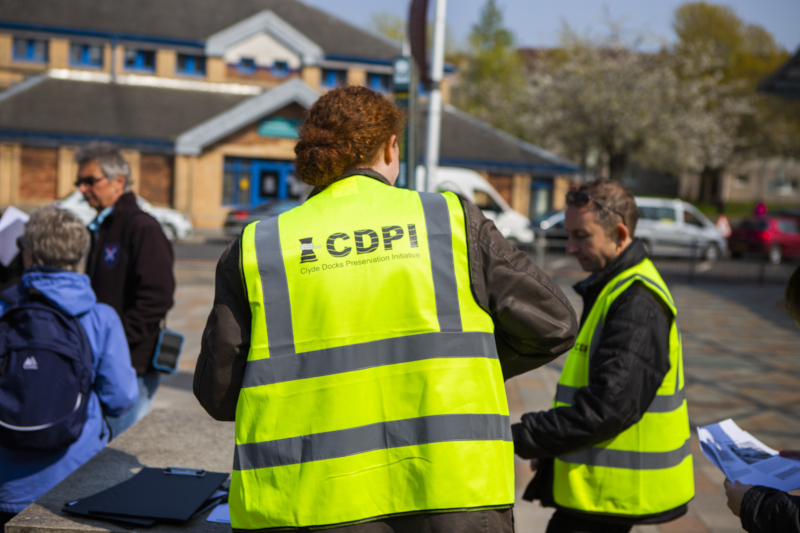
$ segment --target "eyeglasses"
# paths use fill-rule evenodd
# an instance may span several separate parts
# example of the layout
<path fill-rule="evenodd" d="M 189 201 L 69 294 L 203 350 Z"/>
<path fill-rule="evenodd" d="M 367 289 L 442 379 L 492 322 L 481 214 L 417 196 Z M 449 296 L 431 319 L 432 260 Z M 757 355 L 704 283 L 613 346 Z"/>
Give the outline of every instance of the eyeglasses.
<path fill-rule="evenodd" d="M 621 217 L 623 224 L 627 227 L 626 219 L 622 213 L 593 198 L 592 196 L 585 192 L 577 189 L 570 189 L 566 196 L 566 201 L 568 205 L 572 205 L 578 207 L 582 207 L 586 205 L 590 202 L 594 202 L 599 208 L 605 209 L 614 213 Z"/>
<path fill-rule="evenodd" d="M 105 176 L 100 178 L 91 176 L 87 177 L 78 177 L 74 183 L 75 187 L 78 188 L 82 185 L 86 185 L 90 187 L 94 186 L 95 184 L 104 179 L 108 179 Z"/>

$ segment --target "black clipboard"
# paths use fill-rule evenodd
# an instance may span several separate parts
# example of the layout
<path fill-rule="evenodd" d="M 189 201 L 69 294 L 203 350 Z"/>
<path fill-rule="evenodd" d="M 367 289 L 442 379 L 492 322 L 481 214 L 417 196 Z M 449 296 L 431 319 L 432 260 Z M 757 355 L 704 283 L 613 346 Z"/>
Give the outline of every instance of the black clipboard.
<path fill-rule="evenodd" d="M 144 526 L 140 521 L 149 521 L 184 522 L 193 517 L 228 477 L 227 473 L 206 472 L 189 469 L 168 469 L 144 468 L 130 479 L 106 490 L 67 506 L 62 510 L 66 512 L 106 520 L 125 521 Z"/>

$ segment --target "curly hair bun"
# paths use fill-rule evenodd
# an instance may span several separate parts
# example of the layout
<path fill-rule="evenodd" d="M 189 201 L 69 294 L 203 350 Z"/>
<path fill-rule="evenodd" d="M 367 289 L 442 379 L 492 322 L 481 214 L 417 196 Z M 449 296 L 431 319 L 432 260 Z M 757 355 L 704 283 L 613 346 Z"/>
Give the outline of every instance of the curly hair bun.
<path fill-rule="evenodd" d="M 295 149 L 297 158 L 295 162 L 298 173 L 302 180 L 321 189 L 336 181 L 344 171 L 361 166 L 368 166 L 374 163 L 382 146 L 403 128 L 404 118 L 400 110 L 383 95 L 363 87 L 343 87 L 329 92 L 318 100 L 310 110 L 308 118 L 300 129 L 300 137 Z"/>

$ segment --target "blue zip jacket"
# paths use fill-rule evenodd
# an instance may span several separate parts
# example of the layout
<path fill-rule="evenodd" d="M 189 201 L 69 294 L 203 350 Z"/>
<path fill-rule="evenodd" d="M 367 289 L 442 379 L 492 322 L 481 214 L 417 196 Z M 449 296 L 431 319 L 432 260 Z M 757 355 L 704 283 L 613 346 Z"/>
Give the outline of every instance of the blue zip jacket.
<path fill-rule="evenodd" d="M 66 315 L 78 317 L 87 334 L 93 353 L 93 389 L 88 406 L 88 417 L 80 437 L 65 450 L 56 452 L 31 452 L 8 450 L 0 446 L 0 512 L 15 513 L 20 512 L 93 456 L 107 444 L 110 434 L 102 415 L 119 416 L 132 407 L 138 396 L 136 374 L 131 365 L 128 345 L 120 319 L 110 306 L 97 302 L 88 277 L 82 274 L 44 267 L 34 267 L 25 271 L 22 280 L 23 287 L 37 289 L 56 307 Z M 10 305 L 0 300 L 0 316 Z"/>

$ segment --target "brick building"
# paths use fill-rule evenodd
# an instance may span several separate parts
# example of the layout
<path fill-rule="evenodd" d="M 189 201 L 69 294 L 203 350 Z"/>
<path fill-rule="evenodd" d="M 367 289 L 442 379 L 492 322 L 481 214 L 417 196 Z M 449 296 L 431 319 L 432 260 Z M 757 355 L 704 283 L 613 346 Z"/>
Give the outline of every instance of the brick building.
<path fill-rule="evenodd" d="M 190 215 L 196 227 L 219 227 L 231 208 L 300 194 L 293 167 L 296 128 L 320 93 L 343 84 L 358 84 L 389 93 L 391 89 L 391 59 L 401 52 L 395 44 L 295 0 L 113 0 L 4 0 L 0 5 L 0 87 L 9 87 L 0 96 L 0 208 L 11 204 L 31 208 L 72 193 L 76 170 L 71 158 L 76 148 L 95 138 L 120 144 L 132 167 L 134 190 L 155 204 L 173 207 Z M 496 130 L 448 105 L 443 114 L 441 164 L 471 168 L 485 174 L 515 209 L 527 214 L 550 208 L 567 180 L 556 178 L 577 172 L 577 167 L 546 152 Z M 442 89 L 446 100 L 450 86 L 447 78 Z M 420 138 L 424 137 L 424 120 L 420 121 Z"/>

